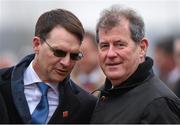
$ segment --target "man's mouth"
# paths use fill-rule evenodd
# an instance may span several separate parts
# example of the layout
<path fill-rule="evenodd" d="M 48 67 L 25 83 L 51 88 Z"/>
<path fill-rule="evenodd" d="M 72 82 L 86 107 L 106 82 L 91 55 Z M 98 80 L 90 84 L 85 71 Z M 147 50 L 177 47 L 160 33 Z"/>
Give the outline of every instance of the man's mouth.
<path fill-rule="evenodd" d="M 116 66 L 122 64 L 120 63 L 106 63 L 107 66 Z"/>
<path fill-rule="evenodd" d="M 67 73 L 67 70 L 58 69 L 54 70 L 59 74 L 63 74 Z"/>

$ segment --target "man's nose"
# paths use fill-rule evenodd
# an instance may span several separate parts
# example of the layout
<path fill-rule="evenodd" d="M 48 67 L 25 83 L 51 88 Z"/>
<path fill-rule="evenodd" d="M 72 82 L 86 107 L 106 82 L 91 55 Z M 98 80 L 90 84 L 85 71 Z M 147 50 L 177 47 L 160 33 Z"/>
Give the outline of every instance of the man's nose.
<path fill-rule="evenodd" d="M 61 65 L 62 64 L 65 66 L 70 66 L 71 59 L 70 58 L 70 54 L 67 53 L 65 57 L 61 58 L 60 63 L 61 61 Z"/>
<path fill-rule="evenodd" d="M 117 54 L 114 47 L 112 46 L 111 46 L 108 51 L 107 53 L 107 57 L 108 57 L 112 58 L 117 56 Z"/>

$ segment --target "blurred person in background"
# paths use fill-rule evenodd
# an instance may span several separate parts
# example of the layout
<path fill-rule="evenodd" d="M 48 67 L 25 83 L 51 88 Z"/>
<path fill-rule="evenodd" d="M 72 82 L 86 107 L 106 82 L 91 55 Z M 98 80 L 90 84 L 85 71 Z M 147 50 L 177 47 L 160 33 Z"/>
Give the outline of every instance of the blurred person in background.
<path fill-rule="evenodd" d="M 169 123 L 180 123 L 180 99 L 158 78 L 153 72 L 152 65 L 153 67 L 153 61 L 151 57 L 146 56 L 147 51 L 149 42 L 145 35 L 145 28 L 143 19 L 132 9 L 127 8 L 123 8 L 116 6 L 114 6 L 109 9 L 104 10 L 98 22 L 96 29 L 97 39 L 99 50 L 98 52 L 100 65 L 106 76 L 107 77 L 103 88 L 99 89 L 101 92 L 93 114 L 92 116 L 91 123 L 96 124 L 102 123 L 105 124 L 136 124 Z"/>
<path fill-rule="evenodd" d="M 73 68 L 72 76 L 72 80 L 73 80 L 77 83 L 83 88 L 88 91 L 91 92 L 99 87 L 104 83 L 105 77 L 100 67 L 99 68 L 98 55 L 98 50 L 97 43 L 95 40 L 95 36 L 92 32 L 88 31 L 85 34 L 82 44 L 80 48 L 80 49 L 82 52 L 84 57 L 76 63 L 74 70 Z"/>
<path fill-rule="evenodd" d="M 3 68 L 13 66 L 15 63 L 15 56 L 14 58 L 13 54 L 9 53 L 1 53 L 0 56 L 0 68 Z"/>
<path fill-rule="evenodd" d="M 174 37 L 172 36 L 164 36 L 157 40 L 157 43 L 155 45 L 154 57 L 155 67 L 157 72 L 156 72 L 160 79 L 171 89 L 173 89 L 171 78 L 170 79 L 173 70 L 175 66 L 175 63 L 173 53 L 173 45 Z"/>
<path fill-rule="evenodd" d="M 0 57 L 0 68 L 2 68 L 9 67 L 13 65 L 12 62 L 12 60 L 10 58 L 6 57 L 2 56 L 4 57 Z"/>
<path fill-rule="evenodd" d="M 176 65 L 172 73 L 171 80 L 172 82 L 173 80 L 173 89 L 175 93 L 179 98 L 180 96 L 180 37 L 176 39 L 175 40 L 173 48 L 174 46 L 174 57 Z"/>
<path fill-rule="evenodd" d="M 80 46 L 83 39 L 84 34 L 84 30 L 82 25 L 78 18 L 74 14 L 69 11 L 62 9 L 56 9 L 43 13 L 39 18 L 36 24 L 35 31 L 35 35 L 32 40 L 34 54 L 28 55 L 24 58 L 16 65 L 9 68 L 5 68 L 0 70 L 0 92 L 4 98 L 7 109 L 9 119 L 8 123 L 29 124 L 45 124 L 49 123 L 53 124 L 68 123 L 89 123 L 91 116 L 93 110 L 96 103 L 96 98 L 85 91 L 75 84 L 70 78 L 70 74 L 77 60 L 81 59 L 83 57 L 80 51 Z"/>

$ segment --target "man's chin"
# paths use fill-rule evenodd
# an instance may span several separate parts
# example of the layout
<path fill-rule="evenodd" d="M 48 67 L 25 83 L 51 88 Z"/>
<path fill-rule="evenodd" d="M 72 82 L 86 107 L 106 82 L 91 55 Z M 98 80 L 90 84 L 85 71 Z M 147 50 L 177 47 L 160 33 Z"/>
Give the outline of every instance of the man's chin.
<path fill-rule="evenodd" d="M 112 79 L 119 79 L 121 77 L 119 72 L 109 72 L 105 74 L 107 75 L 106 76 Z"/>
<path fill-rule="evenodd" d="M 106 75 L 108 79 L 113 80 L 117 80 L 121 78 L 121 75 L 118 73 L 109 73 Z"/>
<path fill-rule="evenodd" d="M 54 78 L 53 83 L 60 83 L 65 79 L 55 79 Z"/>
<path fill-rule="evenodd" d="M 63 75 L 63 76 L 58 74 L 57 76 L 57 74 L 53 76 L 52 79 L 55 83 L 58 83 L 63 81 L 63 80 L 67 77 Z"/>

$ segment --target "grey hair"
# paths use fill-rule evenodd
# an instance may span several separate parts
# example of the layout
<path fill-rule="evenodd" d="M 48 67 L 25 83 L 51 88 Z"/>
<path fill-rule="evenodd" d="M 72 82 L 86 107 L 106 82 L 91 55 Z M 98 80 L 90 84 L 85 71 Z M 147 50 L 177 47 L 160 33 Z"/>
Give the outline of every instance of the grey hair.
<path fill-rule="evenodd" d="M 103 11 L 102 12 L 96 27 L 96 38 L 97 42 L 99 42 L 99 38 L 98 33 L 99 33 L 99 29 L 108 30 L 112 29 L 114 27 L 119 25 L 121 21 L 122 17 L 124 20 L 124 18 L 128 20 L 129 22 L 129 27 L 131 34 L 131 36 L 132 40 L 136 42 L 136 43 L 140 42 L 145 35 L 145 27 L 144 22 L 141 16 L 137 14 L 137 12 L 132 9 L 128 8 L 125 8 L 121 6 L 115 5 L 113 5 L 110 9 L 106 9 Z"/>

